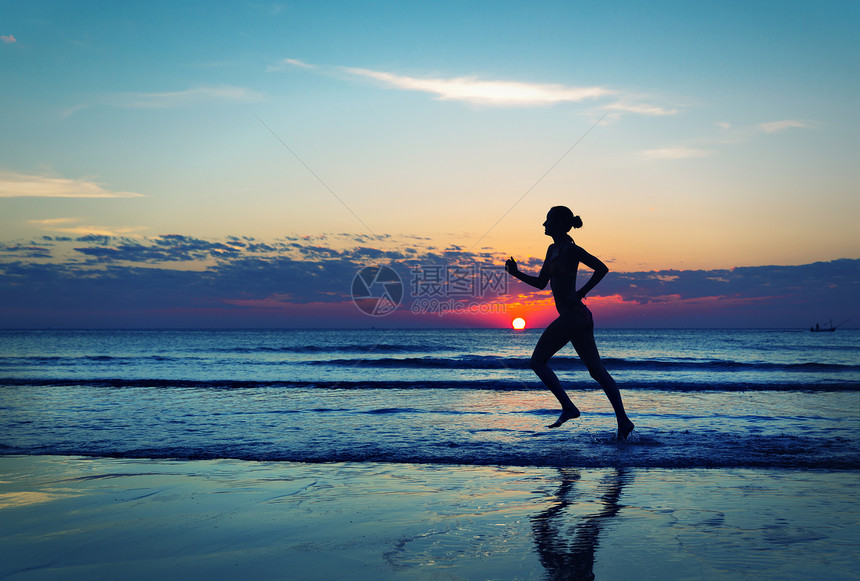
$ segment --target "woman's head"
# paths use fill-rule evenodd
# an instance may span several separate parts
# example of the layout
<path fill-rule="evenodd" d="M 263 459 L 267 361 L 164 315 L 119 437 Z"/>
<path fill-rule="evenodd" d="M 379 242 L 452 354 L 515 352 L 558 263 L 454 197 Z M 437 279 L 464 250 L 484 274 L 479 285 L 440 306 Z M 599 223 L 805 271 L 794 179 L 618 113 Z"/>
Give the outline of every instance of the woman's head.
<path fill-rule="evenodd" d="M 572 228 L 581 228 L 583 224 L 580 217 L 574 215 L 570 209 L 565 206 L 555 206 L 550 209 L 547 215 L 547 220 L 543 223 L 547 234 L 560 233 L 566 233 Z"/>

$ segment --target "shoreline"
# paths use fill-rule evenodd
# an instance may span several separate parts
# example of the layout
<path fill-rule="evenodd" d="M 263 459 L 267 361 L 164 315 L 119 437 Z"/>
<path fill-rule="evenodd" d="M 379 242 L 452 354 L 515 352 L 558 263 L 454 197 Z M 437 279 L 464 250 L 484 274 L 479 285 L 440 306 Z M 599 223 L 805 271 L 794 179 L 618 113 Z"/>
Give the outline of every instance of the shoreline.
<path fill-rule="evenodd" d="M 0 456 L 0 539 L 6 556 L 0 562 L 0 579 L 188 577 L 328 579 L 348 576 L 381 579 L 541 579 L 565 572 L 615 579 L 634 571 L 639 579 L 754 575 L 761 578 L 856 578 L 860 540 L 860 510 L 853 494 L 860 481 L 860 471 L 849 469 L 733 468 L 574 468 L 438 464 L 265 462 L 242 460 L 163 460 L 69 456 Z"/>
<path fill-rule="evenodd" d="M 786 458 L 779 461 L 758 462 L 742 461 L 729 465 L 713 461 L 689 463 L 686 458 L 658 462 L 643 460 L 624 455 L 628 447 L 653 445 L 650 439 L 642 441 L 635 432 L 628 442 L 617 442 L 613 434 L 607 431 L 605 436 L 591 443 L 603 446 L 610 456 L 598 461 L 581 457 L 565 458 L 555 454 L 539 458 L 526 454 L 497 454 L 492 458 L 482 459 L 440 455 L 417 458 L 392 454 L 390 459 L 381 459 L 379 454 L 367 456 L 351 452 L 319 453 L 303 453 L 225 456 L 200 452 L 189 455 L 178 454 L 152 455 L 146 452 L 106 454 L 83 452 L 0 452 L 0 462 L 5 458 L 69 458 L 98 461 L 137 462 L 230 462 L 256 464 L 308 466 L 347 465 L 387 465 L 409 467 L 435 466 L 442 468 L 474 468 L 532 470 L 565 469 L 600 470 L 611 469 L 629 471 L 669 470 L 680 471 L 712 470 L 793 471 L 828 473 L 860 473 L 860 460 L 846 459 L 826 464 L 812 462 L 799 458 Z"/>

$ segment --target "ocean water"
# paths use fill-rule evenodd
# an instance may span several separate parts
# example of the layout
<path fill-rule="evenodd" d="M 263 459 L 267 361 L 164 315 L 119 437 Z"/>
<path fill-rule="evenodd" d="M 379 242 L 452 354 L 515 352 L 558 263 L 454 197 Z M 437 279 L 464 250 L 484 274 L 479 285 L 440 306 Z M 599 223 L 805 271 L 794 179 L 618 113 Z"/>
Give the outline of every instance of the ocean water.
<path fill-rule="evenodd" d="M 559 413 L 558 404 L 527 366 L 540 330 L 373 330 L 162 330 L 0 331 L 0 454 L 50 454 L 142 458 L 178 458 L 316 462 L 394 462 L 514 466 L 684 468 L 785 468 L 860 469 L 860 330 L 819 333 L 796 330 L 597 330 L 597 341 L 607 368 L 620 386 L 627 410 L 637 427 L 627 444 L 615 442 L 615 419 L 608 401 L 568 346 L 551 363 L 583 416 L 559 429 L 546 429 Z"/>

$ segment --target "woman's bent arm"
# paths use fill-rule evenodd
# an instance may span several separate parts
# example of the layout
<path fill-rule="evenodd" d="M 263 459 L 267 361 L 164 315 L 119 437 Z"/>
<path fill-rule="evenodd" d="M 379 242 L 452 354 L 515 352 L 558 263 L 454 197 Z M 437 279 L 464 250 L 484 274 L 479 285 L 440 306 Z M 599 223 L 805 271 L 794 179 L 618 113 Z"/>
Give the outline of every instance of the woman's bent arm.
<path fill-rule="evenodd" d="M 507 272 L 516 278 L 538 289 L 543 290 L 546 286 L 549 280 L 549 274 L 545 263 L 537 277 L 523 273 L 519 270 L 515 261 L 511 256 L 506 263 L 505 267 Z"/>
<path fill-rule="evenodd" d="M 580 262 L 593 270 L 593 274 L 590 278 L 576 293 L 583 299 L 606 275 L 609 271 L 608 267 L 600 260 L 584 250 L 580 248 L 579 256 L 578 258 Z"/>

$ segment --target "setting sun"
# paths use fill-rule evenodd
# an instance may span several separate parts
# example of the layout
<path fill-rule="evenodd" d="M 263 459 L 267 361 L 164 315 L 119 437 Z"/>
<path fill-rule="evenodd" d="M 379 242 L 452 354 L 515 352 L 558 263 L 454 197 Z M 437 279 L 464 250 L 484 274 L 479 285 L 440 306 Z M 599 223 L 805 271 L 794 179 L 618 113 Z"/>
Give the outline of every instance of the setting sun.
<path fill-rule="evenodd" d="M 521 330 L 525 328 L 526 323 L 524 319 L 522 318 L 515 318 L 512 322 L 512 324 L 513 328 L 517 330 Z"/>

